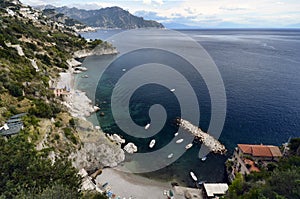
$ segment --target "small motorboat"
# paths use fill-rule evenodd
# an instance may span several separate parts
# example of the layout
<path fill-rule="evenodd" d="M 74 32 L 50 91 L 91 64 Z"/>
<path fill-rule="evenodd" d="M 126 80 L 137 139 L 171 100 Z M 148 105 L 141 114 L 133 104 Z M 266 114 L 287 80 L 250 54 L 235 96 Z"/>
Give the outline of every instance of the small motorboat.
<path fill-rule="evenodd" d="M 149 123 L 145 126 L 145 130 L 146 130 L 150 127 L 150 123 Z"/>
<path fill-rule="evenodd" d="M 201 158 L 201 162 L 202 160 L 203 162 L 208 158 L 205 156 Z"/>
<path fill-rule="evenodd" d="M 179 133 L 178 132 L 174 134 L 175 137 L 178 136 Z"/>
<path fill-rule="evenodd" d="M 88 78 L 88 75 L 82 75 L 84 76 L 80 76 L 83 78 Z"/>
<path fill-rule="evenodd" d="M 149 148 L 153 148 L 156 142 L 155 139 L 152 139 L 149 145 Z"/>
<path fill-rule="evenodd" d="M 197 181 L 198 180 L 195 174 L 194 174 L 191 170 L 190 175 L 194 181 Z"/>
<path fill-rule="evenodd" d="M 182 143 L 184 139 L 178 139 L 176 142 L 177 144 Z"/>
<path fill-rule="evenodd" d="M 168 155 L 168 157 L 169 159 L 173 157 L 173 153 L 172 153 Z"/>
<path fill-rule="evenodd" d="M 175 89 L 174 88 L 169 90 L 172 92 L 175 92 Z"/>
<path fill-rule="evenodd" d="M 78 70 L 74 70 L 73 73 L 76 74 L 82 73 L 82 71 Z"/>
<path fill-rule="evenodd" d="M 124 72 L 127 70 L 124 68 L 121 70 Z"/>
<path fill-rule="evenodd" d="M 193 145 L 194 144 L 190 143 L 184 147 L 186 148 L 184 149 L 190 149 Z"/>

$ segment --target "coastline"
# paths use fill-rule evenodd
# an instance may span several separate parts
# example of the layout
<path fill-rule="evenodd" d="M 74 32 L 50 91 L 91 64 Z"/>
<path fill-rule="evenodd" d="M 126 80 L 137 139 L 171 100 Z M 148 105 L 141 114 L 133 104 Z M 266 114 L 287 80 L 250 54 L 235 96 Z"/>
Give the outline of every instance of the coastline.
<path fill-rule="evenodd" d="M 74 153 L 70 156 L 73 161 L 73 165 L 79 170 L 83 168 L 90 171 L 99 168 L 104 167 L 102 174 L 97 177 L 97 183 L 103 183 L 108 182 L 115 192 L 123 197 L 129 198 L 128 197 L 133 196 L 136 198 L 148 198 L 144 195 L 149 194 L 149 199 L 154 197 L 157 198 L 167 198 L 163 194 L 164 190 L 168 190 L 171 189 L 171 182 L 163 182 L 138 175 L 129 173 L 125 173 L 114 168 L 120 164 L 125 158 L 125 151 L 121 149 L 121 145 L 114 142 L 108 138 L 102 130 L 95 126 L 89 121 L 86 119 L 99 109 L 95 107 L 84 91 L 78 90 L 75 83 L 74 67 L 78 66 L 78 63 L 71 60 L 68 62 L 69 68 L 65 73 L 60 73 L 60 77 L 56 85 L 56 88 L 64 88 L 68 90 L 68 95 L 63 96 L 63 103 L 68 109 L 70 114 L 81 121 L 78 127 L 81 141 L 84 143 L 84 147 Z M 100 157 L 106 156 L 105 161 Z"/>

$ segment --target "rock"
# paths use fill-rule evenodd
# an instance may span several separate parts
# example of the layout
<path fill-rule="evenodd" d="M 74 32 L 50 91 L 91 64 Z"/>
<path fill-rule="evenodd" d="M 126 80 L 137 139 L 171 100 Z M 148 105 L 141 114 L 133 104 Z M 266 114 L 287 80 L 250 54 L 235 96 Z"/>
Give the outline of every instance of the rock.
<path fill-rule="evenodd" d="M 93 127 L 92 123 L 81 119 L 78 119 L 76 127 L 81 141 L 83 145 L 80 149 L 72 153 L 69 158 L 72 160 L 72 165 L 78 169 L 84 168 L 88 171 L 94 171 L 100 168 L 107 167 L 115 167 L 125 159 L 125 152 L 121 149 L 120 145 L 116 145 L 109 140 L 101 130 L 98 130 Z"/>
<path fill-rule="evenodd" d="M 90 50 L 84 49 L 86 50 L 81 50 L 74 52 L 74 57 L 77 58 L 84 58 L 90 56 L 96 55 L 98 56 L 102 55 L 117 54 L 118 52 L 115 48 L 111 47 L 108 47 L 106 48 L 102 46 L 99 46 L 92 50 Z"/>
<path fill-rule="evenodd" d="M 124 138 L 123 140 L 119 135 L 115 134 L 111 135 L 107 134 L 107 136 L 110 140 L 119 144 L 122 144 L 126 142 Z"/>
<path fill-rule="evenodd" d="M 124 150 L 130 154 L 132 154 L 136 152 L 137 152 L 137 146 L 133 143 L 129 142 L 124 148 Z"/>
<path fill-rule="evenodd" d="M 116 167 L 118 163 L 124 161 L 125 157 L 124 151 L 118 147 L 114 147 L 111 145 L 107 144 L 89 143 L 85 143 L 83 147 L 75 154 L 73 159 L 74 159 L 73 163 L 76 168 L 84 168 L 89 171 L 93 171 L 99 168 L 108 167 Z"/>
<path fill-rule="evenodd" d="M 101 109 L 97 106 L 95 106 L 93 107 L 95 112 L 99 111 Z"/>
<path fill-rule="evenodd" d="M 78 61 L 73 58 L 72 59 L 68 59 L 67 62 L 67 63 L 70 68 L 80 66 L 82 63 Z"/>
<path fill-rule="evenodd" d="M 101 112 L 100 115 L 100 116 L 104 117 L 102 116 L 105 116 L 105 113 L 103 112 Z"/>
<path fill-rule="evenodd" d="M 96 131 L 97 130 L 100 130 L 102 128 L 99 126 L 95 126 Z"/>

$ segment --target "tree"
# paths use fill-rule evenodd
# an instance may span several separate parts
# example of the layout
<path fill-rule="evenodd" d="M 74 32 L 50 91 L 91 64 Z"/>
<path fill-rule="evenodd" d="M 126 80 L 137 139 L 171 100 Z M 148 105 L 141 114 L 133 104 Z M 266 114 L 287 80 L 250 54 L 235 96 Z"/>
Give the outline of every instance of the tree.
<path fill-rule="evenodd" d="M 46 190 L 53 190 L 56 194 L 59 186 L 63 190 L 67 190 L 73 194 L 74 198 L 78 198 L 80 195 L 78 191 L 81 182 L 81 178 L 78 174 L 78 172 L 75 168 L 71 166 L 71 162 L 66 159 L 60 158 L 56 160 L 54 164 L 47 158 L 48 154 L 42 151 L 37 151 L 32 143 L 29 143 L 25 136 L 21 135 L 18 135 L 7 140 L 7 141 L 0 137 L 0 197 L 9 199 L 23 193 L 27 193 L 30 195 L 37 195 L 41 194 Z"/>

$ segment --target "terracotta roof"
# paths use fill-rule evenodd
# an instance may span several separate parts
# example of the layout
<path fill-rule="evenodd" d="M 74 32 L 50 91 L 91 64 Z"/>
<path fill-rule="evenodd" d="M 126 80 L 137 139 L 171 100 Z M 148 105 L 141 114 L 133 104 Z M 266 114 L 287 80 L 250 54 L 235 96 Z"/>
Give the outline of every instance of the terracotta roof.
<path fill-rule="evenodd" d="M 259 168 L 255 166 L 255 164 L 252 160 L 246 159 L 244 159 L 244 163 L 250 165 L 249 171 L 250 170 L 252 172 L 260 172 Z"/>
<path fill-rule="evenodd" d="M 256 145 L 242 144 L 238 144 L 239 149 L 244 153 L 247 154 L 249 154 L 255 157 L 281 157 L 282 155 L 278 147 L 277 146 L 265 145 Z"/>

